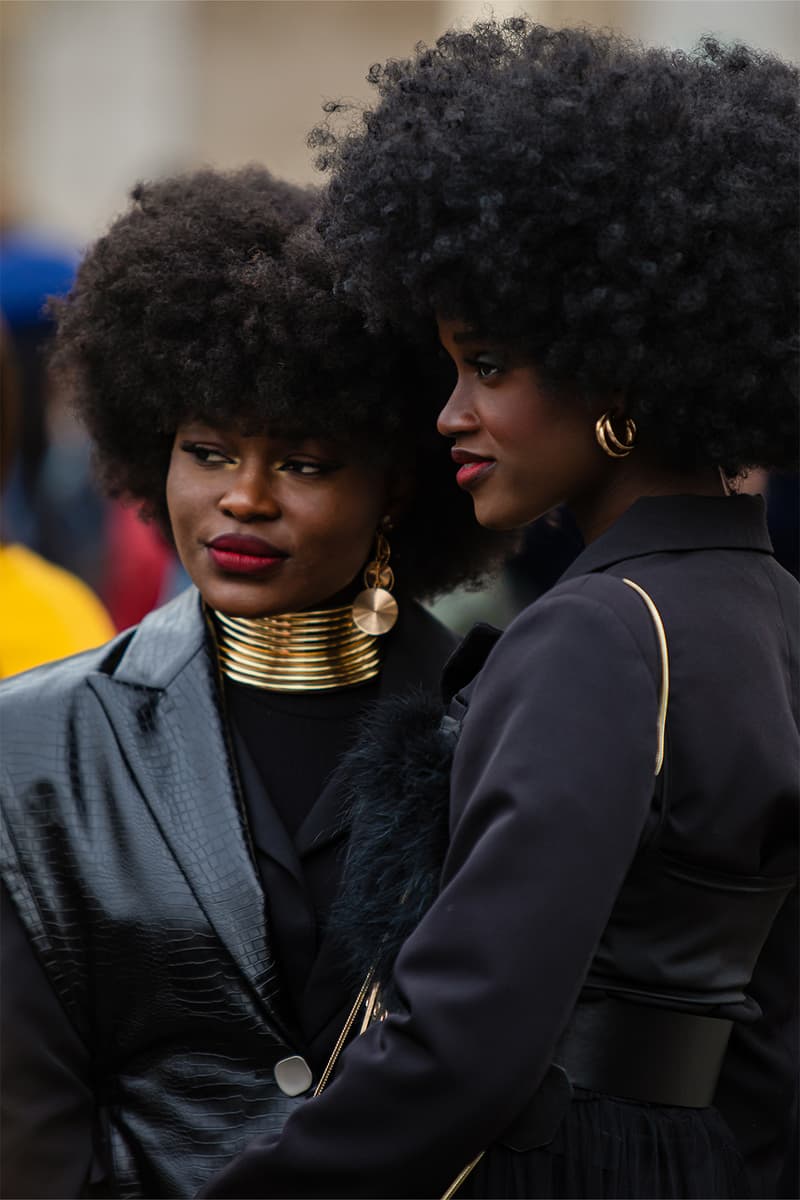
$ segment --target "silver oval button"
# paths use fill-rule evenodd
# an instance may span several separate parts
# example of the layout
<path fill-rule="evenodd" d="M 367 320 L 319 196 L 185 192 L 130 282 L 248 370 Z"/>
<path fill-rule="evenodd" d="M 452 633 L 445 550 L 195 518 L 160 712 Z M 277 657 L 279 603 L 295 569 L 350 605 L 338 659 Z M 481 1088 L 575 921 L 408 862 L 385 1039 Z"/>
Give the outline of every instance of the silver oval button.
<path fill-rule="evenodd" d="M 313 1080 L 313 1075 L 306 1061 L 301 1056 L 291 1056 L 279 1061 L 274 1068 L 274 1077 L 281 1091 L 286 1095 L 292 1097 L 299 1095 L 308 1090 Z"/>

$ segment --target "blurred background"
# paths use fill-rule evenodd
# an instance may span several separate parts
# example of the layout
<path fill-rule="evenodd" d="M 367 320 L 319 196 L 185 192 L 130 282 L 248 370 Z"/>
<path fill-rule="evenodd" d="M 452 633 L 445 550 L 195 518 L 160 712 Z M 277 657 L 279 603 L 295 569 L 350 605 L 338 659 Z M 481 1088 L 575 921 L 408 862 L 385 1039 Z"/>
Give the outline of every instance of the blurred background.
<path fill-rule="evenodd" d="M 46 295 L 67 291 L 80 252 L 124 207 L 133 182 L 203 165 L 228 168 L 259 160 L 277 174 L 300 183 L 317 179 L 306 137 L 328 99 L 370 102 L 366 73 L 372 62 L 407 54 L 415 44 L 492 12 L 499 17 L 525 12 L 552 26 L 580 23 L 614 28 L 644 42 L 688 48 L 706 31 L 800 60 L 800 7 L 791 0 L 550 0 L 489 5 L 458 0 L 4 0 L 0 7 L 0 298 L 3 319 L 4 395 L 12 388 L 20 401 L 12 454 L 4 472 L 2 543 L 26 547 L 75 574 L 101 596 L 116 628 L 126 627 L 176 590 L 183 581 L 169 549 L 129 509 L 103 501 L 92 483 L 88 447 L 42 369 L 49 329 L 41 309 Z M 577 548 L 576 534 L 565 524 L 548 519 L 532 528 L 524 551 L 493 588 L 475 597 L 455 597 L 439 606 L 443 617 L 462 630 L 477 616 L 502 624 L 555 578 Z M 747 486 L 769 490 L 773 531 L 786 564 L 797 571 L 796 481 L 769 481 L 756 477 Z M 0 648 L 0 674 L 9 673 Z"/>

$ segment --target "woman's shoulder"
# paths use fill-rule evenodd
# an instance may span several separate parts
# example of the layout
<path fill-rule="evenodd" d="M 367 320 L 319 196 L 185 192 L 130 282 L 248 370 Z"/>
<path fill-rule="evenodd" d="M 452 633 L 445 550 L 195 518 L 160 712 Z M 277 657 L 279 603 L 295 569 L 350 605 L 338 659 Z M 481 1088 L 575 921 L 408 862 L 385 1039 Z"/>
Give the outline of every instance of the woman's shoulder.
<path fill-rule="evenodd" d="M 91 675 L 103 669 L 106 662 L 118 659 L 120 651 L 130 639 L 133 630 L 127 630 L 100 646 L 36 666 L 0 681 L 0 706 L 5 737 L 15 714 L 32 710 L 44 720 L 49 713 L 65 713 L 70 697 L 82 689 Z"/>
<path fill-rule="evenodd" d="M 661 653 L 653 619 L 642 597 L 616 576 L 586 575 L 563 581 L 524 609 L 498 638 L 485 638 L 485 660 L 470 683 L 461 686 L 458 698 L 471 709 L 479 700 L 483 710 L 500 713 L 511 694 L 519 705 L 557 709 L 561 703 L 567 712 L 584 700 L 590 704 L 602 703 L 614 707 L 625 698 L 648 706 L 657 702 L 662 680 Z"/>
<path fill-rule="evenodd" d="M 532 642 L 538 645 L 554 639 L 583 643 L 594 652 L 602 652 L 605 640 L 625 641 L 624 629 L 632 647 L 639 647 L 647 656 L 652 642 L 653 615 L 647 601 L 652 599 L 651 594 L 634 580 L 613 574 L 600 572 L 573 576 L 557 584 L 522 611 L 507 628 L 497 645 L 507 653 L 511 647 L 516 653 Z"/>
<path fill-rule="evenodd" d="M 97 675 L 130 677 L 131 681 L 141 676 L 141 683 L 149 682 L 143 664 L 157 664 L 162 673 L 174 658 L 186 658 L 186 646 L 204 635 L 196 591 L 192 588 L 164 606 L 148 614 L 139 624 L 122 631 L 102 645 L 40 665 L 0 681 L 0 709 L 5 737 L 16 713 L 34 713 L 43 720 L 49 715 L 65 717 L 74 701 Z"/>

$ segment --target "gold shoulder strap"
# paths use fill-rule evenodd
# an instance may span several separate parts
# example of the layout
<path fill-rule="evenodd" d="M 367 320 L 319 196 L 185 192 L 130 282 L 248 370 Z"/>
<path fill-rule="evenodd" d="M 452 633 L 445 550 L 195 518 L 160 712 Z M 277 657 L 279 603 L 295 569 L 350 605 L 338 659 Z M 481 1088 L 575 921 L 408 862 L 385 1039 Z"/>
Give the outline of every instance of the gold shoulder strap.
<path fill-rule="evenodd" d="M 666 635 L 661 617 L 658 609 L 651 597 L 641 586 L 625 577 L 622 581 L 639 594 L 647 606 L 653 622 L 659 646 L 661 662 L 661 686 L 658 719 L 658 733 L 655 775 L 659 775 L 663 767 L 665 739 L 665 730 L 669 691 L 669 661 Z"/>

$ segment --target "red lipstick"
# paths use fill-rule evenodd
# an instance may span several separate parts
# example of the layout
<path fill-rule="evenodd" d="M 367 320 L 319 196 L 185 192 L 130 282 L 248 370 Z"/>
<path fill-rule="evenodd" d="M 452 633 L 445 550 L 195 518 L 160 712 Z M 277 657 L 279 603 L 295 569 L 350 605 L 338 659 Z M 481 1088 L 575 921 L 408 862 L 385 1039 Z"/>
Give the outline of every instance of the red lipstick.
<path fill-rule="evenodd" d="M 464 488 L 471 488 L 481 480 L 493 469 L 496 464 L 495 460 L 479 453 L 469 451 L 454 446 L 451 450 L 451 456 L 454 462 L 460 466 L 456 476 L 457 483 Z"/>
<path fill-rule="evenodd" d="M 206 544 L 214 563 L 226 573 L 249 575 L 257 575 L 281 564 L 289 556 L 265 540 L 254 536 L 229 534 L 217 536 Z"/>

